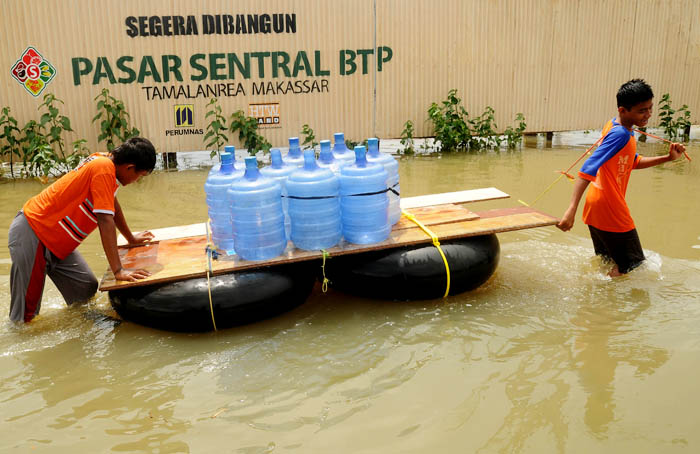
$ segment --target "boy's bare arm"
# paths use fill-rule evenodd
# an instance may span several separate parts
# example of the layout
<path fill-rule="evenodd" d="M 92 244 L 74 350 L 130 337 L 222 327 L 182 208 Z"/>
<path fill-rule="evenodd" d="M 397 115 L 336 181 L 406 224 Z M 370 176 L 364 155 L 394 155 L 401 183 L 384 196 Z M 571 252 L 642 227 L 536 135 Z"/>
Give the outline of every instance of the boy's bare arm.
<path fill-rule="evenodd" d="M 681 157 L 685 151 L 685 147 L 681 144 L 677 143 L 672 143 L 669 148 L 669 152 L 667 155 L 651 157 L 642 157 L 636 167 L 636 169 L 642 169 L 651 167 L 675 160 Z"/>
<path fill-rule="evenodd" d="M 117 280 L 128 281 L 135 281 L 150 276 L 151 273 L 146 270 L 128 270 L 123 268 L 118 251 L 116 239 L 116 233 L 115 218 L 111 214 L 103 213 L 95 213 L 97 218 L 102 244 L 104 250 L 110 267 Z"/>
<path fill-rule="evenodd" d="M 573 227 L 578 206 L 582 196 L 590 182 L 587 180 L 579 177 L 574 184 L 574 187 L 569 207 L 568 207 L 557 226 L 557 227 L 563 231 L 568 231 Z"/>

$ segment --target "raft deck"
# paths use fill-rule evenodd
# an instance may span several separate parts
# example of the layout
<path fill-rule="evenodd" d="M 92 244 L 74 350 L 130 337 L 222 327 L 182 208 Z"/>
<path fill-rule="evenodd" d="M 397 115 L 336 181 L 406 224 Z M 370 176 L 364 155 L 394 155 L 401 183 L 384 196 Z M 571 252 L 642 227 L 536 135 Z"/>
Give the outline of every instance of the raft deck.
<path fill-rule="evenodd" d="M 441 241 L 453 239 L 555 225 L 558 219 L 530 207 L 519 207 L 473 212 L 460 205 L 466 203 L 509 198 L 509 195 L 495 188 L 472 190 L 405 198 L 400 201 L 402 209 L 412 214 L 438 236 Z M 153 274 L 149 277 L 135 282 L 116 281 L 111 271 L 107 270 L 102 279 L 100 290 L 107 291 L 130 287 L 178 281 L 206 276 L 209 264 L 206 252 L 207 240 L 205 223 L 152 230 L 155 236 L 154 241 L 134 247 L 120 246 L 120 255 L 124 268 L 145 268 Z M 343 240 L 340 244 L 327 250 L 331 257 L 349 254 L 421 244 L 432 243 L 431 238 L 412 221 L 404 217 L 394 226 L 388 239 L 382 242 L 368 245 L 349 244 Z M 322 251 L 306 251 L 295 248 L 290 242 L 283 255 L 264 261 L 248 261 L 240 259 L 237 255 L 229 256 L 221 255 L 218 260 L 211 260 L 211 272 L 215 275 L 250 269 L 291 263 L 322 258 Z"/>

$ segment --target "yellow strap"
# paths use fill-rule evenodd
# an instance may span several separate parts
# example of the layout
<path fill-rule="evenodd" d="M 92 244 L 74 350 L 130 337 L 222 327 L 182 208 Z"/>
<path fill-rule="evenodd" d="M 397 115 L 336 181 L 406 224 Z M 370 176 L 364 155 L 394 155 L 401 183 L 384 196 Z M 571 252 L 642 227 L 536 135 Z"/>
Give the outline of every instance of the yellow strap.
<path fill-rule="evenodd" d="M 207 273 L 207 281 L 209 302 L 210 310 L 214 331 L 218 331 L 217 330 L 213 308 L 213 304 L 211 290 L 210 276 L 212 273 L 212 257 L 213 245 L 211 241 L 209 226 L 210 219 L 205 223 L 206 229 L 207 246 L 206 249 L 208 266 Z"/>
<path fill-rule="evenodd" d="M 444 262 L 447 280 L 446 289 L 443 298 L 447 297 L 449 295 L 450 285 L 450 271 L 448 262 L 439 242 L 438 236 L 422 223 L 413 215 L 402 209 L 402 215 L 411 221 L 415 223 L 418 227 L 431 237 L 433 245 L 437 248 Z"/>
<path fill-rule="evenodd" d="M 325 271 L 326 259 L 330 258 L 330 254 L 324 249 L 325 250 L 321 250 L 322 254 L 323 261 L 322 262 L 322 275 L 323 273 L 322 289 L 323 293 L 326 293 L 327 291 L 329 281 L 326 277 Z"/>

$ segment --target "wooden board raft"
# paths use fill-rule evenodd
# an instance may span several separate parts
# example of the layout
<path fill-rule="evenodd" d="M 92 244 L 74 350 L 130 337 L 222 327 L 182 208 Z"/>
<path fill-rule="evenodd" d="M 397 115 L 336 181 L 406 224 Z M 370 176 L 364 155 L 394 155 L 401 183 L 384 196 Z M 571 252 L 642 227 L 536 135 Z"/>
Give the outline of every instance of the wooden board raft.
<path fill-rule="evenodd" d="M 474 213 L 461 206 L 453 204 L 510 197 L 504 193 L 489 187 L 487 192 L 463 194 L 470 191 L 445 194 L 445 198 L 440 198 L 440 194 L 426 196 L 418 201 L 406 197 L 406 206 L 416 206 L 406 210 L 431 229 L 442 241 L 452 239 L 554 225 L 558 222 L 556 218 L 529 207 L 520 207 L 492 210 Z M 177 237 L 176 229 L 170 228 L 160 232 L 154 231 L 157 240 L 145 245 L 119 249 L 123 265 L 127 268 L 145 268 L 153 274 L 148 278 L 134 282 L 115 281 L 113 274 L 108 270 L 103 277 L 100 290 L 106 291 L 135 286 L 177 281 L 206 276 L 208 263 L 205 251 L 207 240 L 205 234 L 199 234 Z M 368 245 L 359 245 L 343 242 L 327 251 L 331 257 L 362 252 L 420 244 L 430 244 L 432 239 L 415 224 L 403 217 L 394 227 L 388 239 L 380 243 Z M 242 270 L 323 258 L 321 251 L 305 251 L 294 248 L 291 243 L 282 255 L 266 261 L 245 261 L 235 255 L 212 261 L 212 274 L 225 274 Z M 204 228 L 203 224 L 182 227 L 185 232 L 192 233 Z M 490 198 L 479 198 L 489 193 Z M 441 203 L 446 198 L 453 202 Z M 419 206 L 430 202 L 431 206 Z M 462 197 L 454 196 L 462 192 Z"/>

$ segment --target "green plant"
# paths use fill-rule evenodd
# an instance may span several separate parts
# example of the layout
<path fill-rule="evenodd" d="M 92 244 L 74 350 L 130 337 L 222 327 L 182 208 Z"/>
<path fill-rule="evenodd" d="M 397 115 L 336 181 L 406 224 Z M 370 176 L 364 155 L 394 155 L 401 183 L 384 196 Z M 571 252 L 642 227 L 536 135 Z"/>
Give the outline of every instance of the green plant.
<path fill-rule="evenodd" d="M 412 120 L 407 120 L 404 125 L 404 129 L 401 133 L 400 142 L 403 146 L 401 153 L 406 154 L 415 154 L 414 143 L 414 126 Z"/>
<path fill-rule="evenodd" d="M 301 133 L 304 139 L 302 145 L 303 149 L 314 149 L 319 143 L 314 140 L 316 139 L 314 131 L 308 124 L 304 124 Z"/>
<path fill-rule="evenodd" d="M 491 106 L 487 106 L 481 116 L 468 120 L 468 124 L 471 126 L 470 139 L 468 143 L 470 149 L 477 150 L 484 148 L 494 148 L 500 146 L 501 140 L 497 132 L 497 126 L 495 122 L 495 111 Z"/>
<path fill-rule="evenodd" d="M 457 95 L 457 89 L 451 89 L 448 93 L 447 99 L 440 104 L 432 103 L 428 110 L 428 119 L 432 122 L 435 138 L 439 143 L 439 151 L 455 151 L 468 147 L 472 139 L 469 123 L 469 115 L 465 108 L 461 105 L 461 100 Z"/>
<path fill-rule="evenodd" d="M 64 131 L 72 132 L 69 118 L 60 114 L 56 103 L 64 104 L 63 101 L 55 97 L 51 92 L 44 96 L 44 101 L 38 108 L 46 107 L 47 112 L 43 113 L 39 122 L 40 128 L 44 132 L 48 127 L 48 133 L 46 136 L 48 143 L 56 151 L 57 146 L 60 157 L 64 159 L 66 155 L 64 148 L 65 146 L 63 136 Z"/>
<path fill-rule="evenodd" d="M 93 123 L 100 121 L 100 133 L 98 137 L 98 142 L 106 141 L 106 146 L 109 151 L 113 150 L 117 144 L 123 142 L 129 138 L 137 136 L 141 133 L 137 128 L 130 125 L 130 117 L 122 101 L 110 95 L 109 90 L 104 87 L 100 94 L 93 99 L 97 102 L 97 110 L 98 112 L 92 120 Z"/>
<path fill-rule="evenodd" d="M 210 158 L 217 154 L 218 154 L 221 148 L 228 140 L 228 137 L 222 133 L 227 130 L 226 123 L 226 119 L 222 113 L 222 110 L 218 102 L 217 98 L 212 98 L 207 105 L 209 109 L 204 117 L 207 118 L 212 117 L 209 122 L 206 128 L 207 132 L 203 138 L 206 147 L 212 149 L 210 152 Z"/>
<path fill-rule="evenodd" d="M 521 144 L 522 144 L 523 133 L 526 128 L 525 117 L 521 112 L 516 115 L 515 121 L 518 125 L 515 129 L 510 126 L 504 131 L 505 140 L 508 148 L 512 149 Z"/>
<path fill-rule="evenodd" d="M 14 177 L 14 157 L 21 158 L 20 138 L 18 135 L 21 130 L 17 127 L 18 121 L 10 114 L 10 107 L 4 107 L 0 113 L 0 143 L 2 143 L 0 147 L 0 158 L 7 156 L 9 157 L 10 169 L 10 174 L 13 179 Z"/>
<path fill-rule="evenodd" d="M 660 111 L 659 117 L 660 121 L 660 125 L 669 139 L 673 140 L 679 136 L 679 129 L 687 130 L 691 124 L 691 113 L 685 104 L 677 111 L 671 107 L 671 102 L 670 95 L 667 93 L 662 96 L 659 109 Z M 678 114 L 676 118 L 674 120 L 674 114 Z"/>
<path fill-rule="evenodd" d="M 242 110 L 238 110 L 231 115 L 229 126 L 231 133 L 239 132 L 239 139 L 243 147 L 247 149 L 249 154 L 254 155 L 257 151 L 269 152 L 271 145 L 266 138 L 258 133 L 258 123 L 255 118 L 246 116 Z"/>

